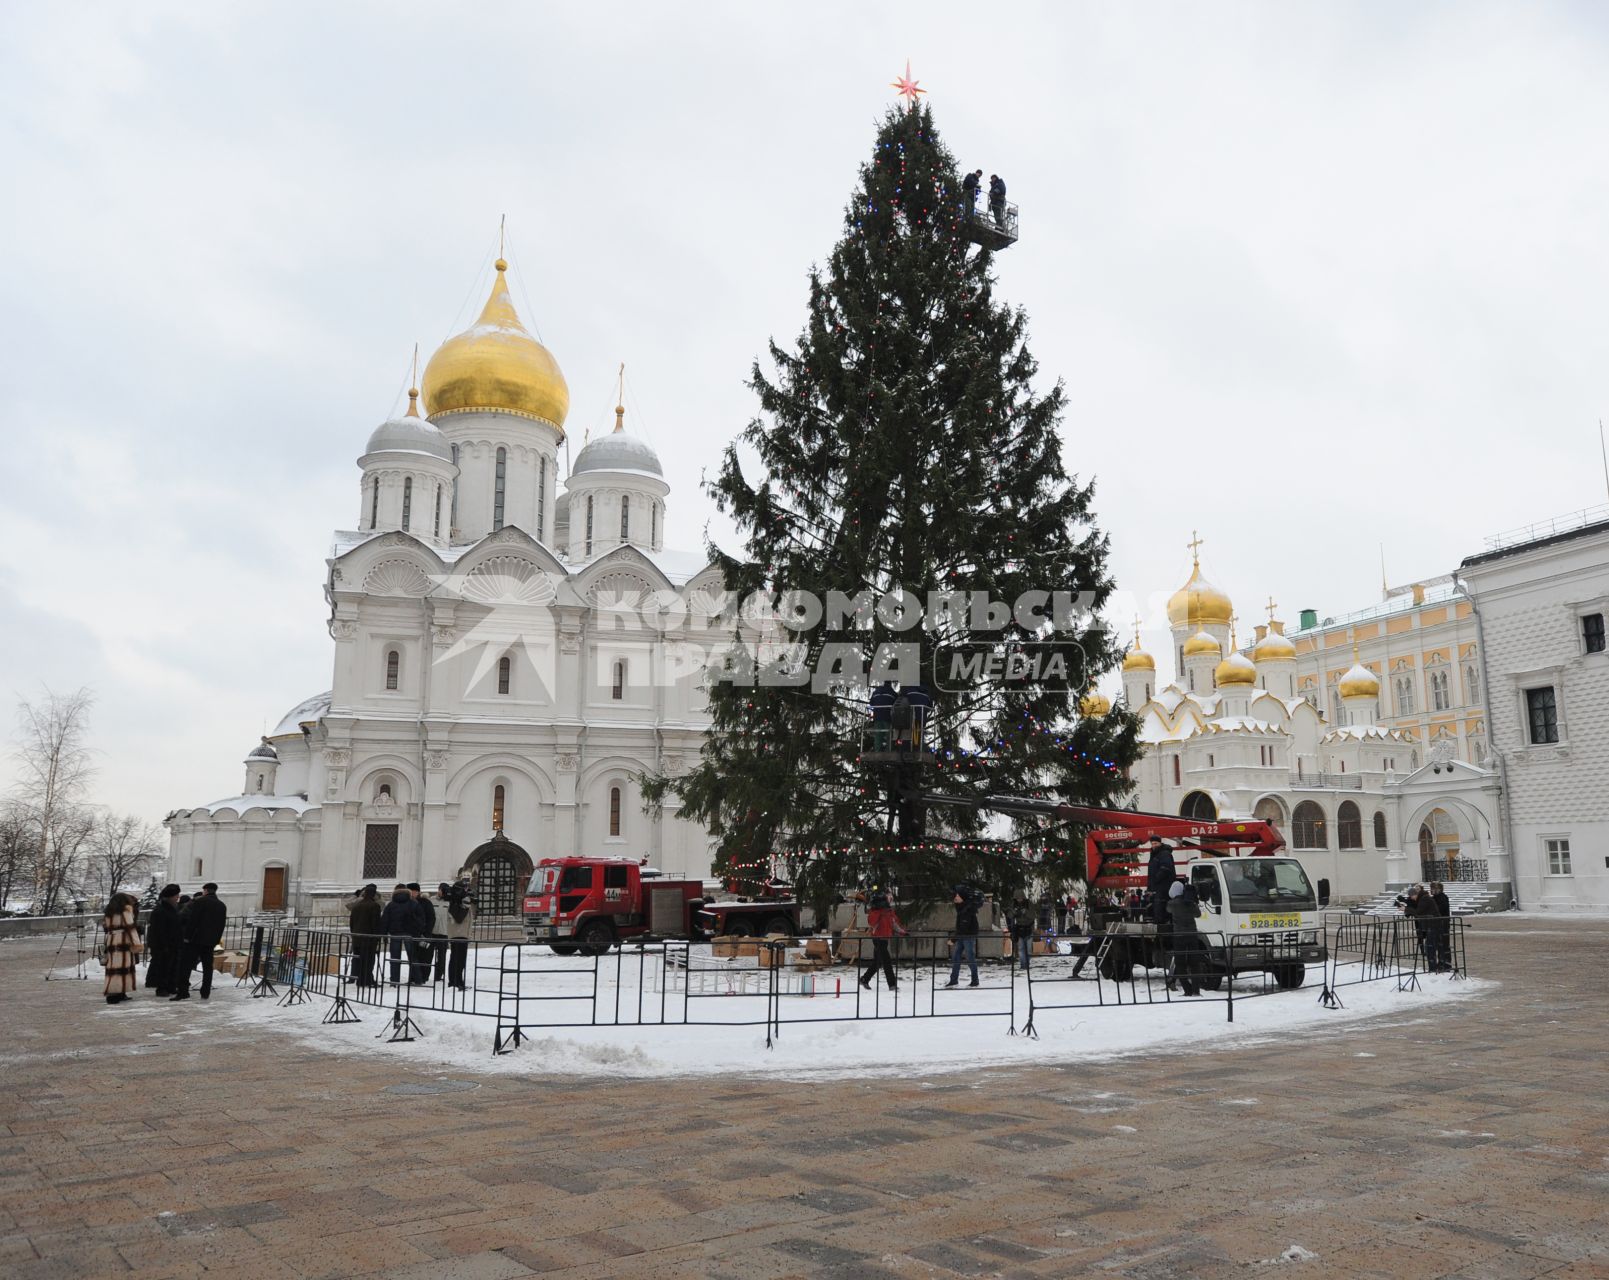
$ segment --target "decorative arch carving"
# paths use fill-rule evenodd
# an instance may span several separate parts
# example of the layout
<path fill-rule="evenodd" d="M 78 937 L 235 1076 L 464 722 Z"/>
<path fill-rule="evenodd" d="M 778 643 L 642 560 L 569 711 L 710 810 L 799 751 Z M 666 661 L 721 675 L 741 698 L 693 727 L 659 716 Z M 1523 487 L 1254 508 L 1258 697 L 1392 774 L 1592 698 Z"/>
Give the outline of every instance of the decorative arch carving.
<path fill-rule="evenodd" d="M 417 564 L 409 560 L 392 558 L 379 561 L 370 568 L 363 581 L 363 590 L 373 595 L 386 596 L 419 597 L 427 593 L 431 586 L 430 578 Z"/>
<path fill-rule="evenodd" d="M 483 560 L 468 572 L 459 584 L 459 592 L 466 600 L 489 605 L 541 605 L 549 603 L 555 598 L 556 590 L 548 574 L 528 557 L 514 554 L 498 554 Z"/>

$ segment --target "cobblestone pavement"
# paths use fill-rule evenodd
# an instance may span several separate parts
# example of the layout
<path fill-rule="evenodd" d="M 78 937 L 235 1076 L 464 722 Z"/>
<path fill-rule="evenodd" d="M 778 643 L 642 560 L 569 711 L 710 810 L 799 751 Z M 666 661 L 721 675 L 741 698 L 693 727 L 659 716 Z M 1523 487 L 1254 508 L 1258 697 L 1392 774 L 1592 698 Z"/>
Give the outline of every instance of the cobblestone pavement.
<path fill-rule="evenodd" d="M 1 945 L 0 1274 L 11 1280 L 92 1276 L 403 1277 L 491 1280 L 532 1275 L 578 1277 L 1122 1276 L 1153 1280 L 1294 1271 L 1306 1277 L 1609 1277 L 1609 1103 L 1604 1088 L 1609 922 L 1482 919 L 1470 933 L 1471 967 L 1504 985 L 1484 998 L 1273 1044 L 1087 1064 L 810 1085 L 741 1079 L 616 1082 L 488 1075 L 458 1080 L 389 1060 L 382 1044 L 366 1059 L 320 1053 L 256 1027 L 207 1027 L 212 1008 L 197 1000 L 135 1020 L 102 1003 L 97 982 L 42 982 L 54 941 Z M 1279 1261 L 1294 1244 L 1313 1259 Z"/>

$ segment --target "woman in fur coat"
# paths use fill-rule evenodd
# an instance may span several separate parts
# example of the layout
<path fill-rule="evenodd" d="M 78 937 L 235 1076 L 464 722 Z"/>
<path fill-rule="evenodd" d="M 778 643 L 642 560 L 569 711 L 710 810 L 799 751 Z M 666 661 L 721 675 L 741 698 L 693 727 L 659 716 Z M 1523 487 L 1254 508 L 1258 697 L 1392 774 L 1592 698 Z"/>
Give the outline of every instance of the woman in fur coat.
<path fill-rule="evenodd" d="M 106 973 L 104 991 L 108 1005 L 119 1003 L 137 988 L 136 962 L 141 946 L 136 902 L 129 894 L 117 893 L 112 896 L 105 909 L 103 921 L 104 938 L 103 959 Z"/>

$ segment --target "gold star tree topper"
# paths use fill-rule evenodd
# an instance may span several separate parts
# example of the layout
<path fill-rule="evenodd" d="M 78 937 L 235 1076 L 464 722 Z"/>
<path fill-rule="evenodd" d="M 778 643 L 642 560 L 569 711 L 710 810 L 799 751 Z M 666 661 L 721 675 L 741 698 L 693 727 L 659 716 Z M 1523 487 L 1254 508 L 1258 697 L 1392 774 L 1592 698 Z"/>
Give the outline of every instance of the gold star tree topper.
<path fill-rule="evenodd" d="M 908 58 L 904 75 L 891 83 L 891 87 L 896 89 L 897 95 L 905 99 L 909 108 L 914 109 L 918 102 L 920 96 L 924 95 L 927 91 L 919 87 L 919 82 L 912 78 L 910 62 Z"/>

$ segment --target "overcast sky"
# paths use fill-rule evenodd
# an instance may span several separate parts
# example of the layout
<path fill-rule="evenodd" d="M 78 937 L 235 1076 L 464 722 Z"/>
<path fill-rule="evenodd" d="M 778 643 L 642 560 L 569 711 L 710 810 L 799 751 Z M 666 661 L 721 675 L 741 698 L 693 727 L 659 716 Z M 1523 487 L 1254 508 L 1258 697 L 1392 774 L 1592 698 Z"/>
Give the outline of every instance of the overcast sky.
<path fill-rule="evenodd" d="M 1003 292 L 1026 307 L 1043 377 L 1067 383 L 1067 465 L 1094 478 L 1119 584 L 1152 619 L 1190 567 L 1186 541 L 1199 528 L 1205 567 L 1252 623 L 1264 599 L 1339 614 L 1379 598 L 1381 544 L 1393 584 L 1446 572 L 1494 532 L 1606 500 L 1596 423 L 1607 405 L 1609 8 L 1588 4 L 791 4 L 161 4 L 7 4 L 1 13 L 0 399 L 7 421 L 0 505 L 0 693 L 94 686 L 101 800 L 149 817 L 239 792 L 243 752 L 294 703 L 329 686 L 332 649 L 322 591 L 330 532 L 357 521 L 358 456 L 372 426 L 403 407 L 409 357 L 464 327 L 485 294 L 499 215 L 508 214 L 516 302 L 566 370 L 573 442 L 611 423 L 615 365 L 627 362 L 631 424 L 660 450 L 671 485 L 667 543 L 696 549 L 709 516 L 699 477 L 752 412 L 745 371 L 771 335 L 790 342 L 802 326 L 806 271 L 836 240 L 841 209 L 907 56 L 961 162 L 1003 174 L 1022 210 L 1022 241 L 998 259 Z"/>

